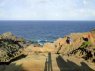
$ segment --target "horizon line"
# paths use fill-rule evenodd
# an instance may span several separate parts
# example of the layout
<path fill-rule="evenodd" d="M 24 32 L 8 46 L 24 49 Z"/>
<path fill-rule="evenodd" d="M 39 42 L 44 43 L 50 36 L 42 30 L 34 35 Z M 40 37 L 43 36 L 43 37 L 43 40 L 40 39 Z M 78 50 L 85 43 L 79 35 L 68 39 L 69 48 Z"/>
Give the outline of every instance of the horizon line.
<path fill-rule="evenodd" d="M 0 20 L 1 21 L 95 21 L 95 20 Z"/>

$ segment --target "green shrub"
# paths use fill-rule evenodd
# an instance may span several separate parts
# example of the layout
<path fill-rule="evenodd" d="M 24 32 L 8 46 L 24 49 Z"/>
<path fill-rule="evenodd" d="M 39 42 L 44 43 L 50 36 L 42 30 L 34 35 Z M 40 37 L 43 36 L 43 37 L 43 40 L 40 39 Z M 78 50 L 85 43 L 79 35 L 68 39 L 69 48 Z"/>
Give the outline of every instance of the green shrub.
<path fill-rule="evenodd" d="M 91 45 L 91 42 L 90 41 L 86 41 L 85 43 L 84 41 L 80 47 L 81 48 L 85 48 Z"/>

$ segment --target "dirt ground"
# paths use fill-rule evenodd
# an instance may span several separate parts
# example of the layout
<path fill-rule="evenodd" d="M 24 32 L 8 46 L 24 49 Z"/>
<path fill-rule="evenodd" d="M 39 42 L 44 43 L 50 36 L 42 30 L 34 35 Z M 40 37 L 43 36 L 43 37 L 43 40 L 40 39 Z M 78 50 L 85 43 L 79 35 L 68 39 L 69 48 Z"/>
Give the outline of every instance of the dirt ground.
<path fill-rule="evenodd" d="M 90 62 L 88 62 L 80 58 L 70 56 L 68 57 L 69 56 L 57 55 L 59 54 L 44 53 L 36 54 L 38 53 L 33 53 L 33 54 L 26 56 L 26 57 L 13 62 L 11 64 L 7 65 L 0 65 L 0 71 L 95 71 L 95 64 L 94 64 Z"/>

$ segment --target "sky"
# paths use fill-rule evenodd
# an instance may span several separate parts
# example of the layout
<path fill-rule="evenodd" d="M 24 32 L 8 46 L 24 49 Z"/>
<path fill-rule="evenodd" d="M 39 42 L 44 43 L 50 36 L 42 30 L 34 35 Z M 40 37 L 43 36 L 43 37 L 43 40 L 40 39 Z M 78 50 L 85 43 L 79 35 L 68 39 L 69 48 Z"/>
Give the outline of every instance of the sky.
<path fill-rule="evenodd" d="M 95 0 L 0 0 L 0 20 L 95 20 Z"/>

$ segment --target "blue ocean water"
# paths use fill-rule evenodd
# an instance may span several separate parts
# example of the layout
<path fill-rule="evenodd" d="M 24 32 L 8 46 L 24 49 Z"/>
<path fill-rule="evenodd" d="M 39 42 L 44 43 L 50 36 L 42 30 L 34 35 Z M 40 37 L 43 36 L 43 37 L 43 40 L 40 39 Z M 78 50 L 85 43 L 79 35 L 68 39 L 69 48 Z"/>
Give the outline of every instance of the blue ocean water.
<path fill-rule="evenodd" d="M 67 35 L 71 33 L 80 32 L 85 32 L 89 31 L 94 28 L 95 28 L 95 21 L 0 21 L 0 34 L 4 33 L 5 32 L 11 32 L 16 35 L 19 36 L 21 36 L 29 40 L 36 41 L 40 40 L 45 41 L 45 40 L 48 41 L 53 41 L 60 37 L 65 37 L 63 36 Z"/>

